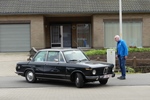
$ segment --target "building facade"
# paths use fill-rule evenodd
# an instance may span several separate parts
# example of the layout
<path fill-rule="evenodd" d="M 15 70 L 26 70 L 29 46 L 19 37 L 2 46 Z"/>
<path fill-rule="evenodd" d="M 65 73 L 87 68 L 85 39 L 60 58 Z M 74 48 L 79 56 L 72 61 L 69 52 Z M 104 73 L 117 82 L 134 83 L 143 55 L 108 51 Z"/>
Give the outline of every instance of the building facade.
<path fill-rule="evenodd" d="M 49 0 L 49 2 L 44 0 L 41 6 L 40 4 L 40 0 L 30 0 L 26 1 L 22 0 L 13 0 L 15 1 L 7 0 L 2 0 L 0 3 L 0 52 L 23 51 L 29 51 L 33 47 L 38 49 L 47 48 L 77 48 L 79 47 L 85 49 L 96 48 L 113 48 L 117 45 L 114 40 L 114 36 L 119 33 L 119 17 L 118 0 L 79 0 L 75 1 L 71 0 L 70 1 L 64 0 L 55 0 L 56 2 Z M 122 38 L 127 41 L 128 46 L 145 47 L 150 47 L 150 13 L 149 8 L 150 1 L 146 0 L 124 0 L 123 9 L 123 32 Z M 17 9 L 18 5 L 15 3 L 20 3 L 21 7 Z M 6 3 L 10 7 L 1 6 Z M 131 4 L 137 7 L 132 8 L 130 4 Z M 74 8 L 70 7 L 71 4 Z M 81 2 L 85 1 L 89 3 Z M 48 5 L 52 3 L 54 5 Z M 99 3 L 101 5 L 96 5 Z M 140 9 L 135 9 L 138 7 Z M 29 9 L 29 7 L 33 9 Z M 128 4 L 128 6 L 125 5 Z"/>

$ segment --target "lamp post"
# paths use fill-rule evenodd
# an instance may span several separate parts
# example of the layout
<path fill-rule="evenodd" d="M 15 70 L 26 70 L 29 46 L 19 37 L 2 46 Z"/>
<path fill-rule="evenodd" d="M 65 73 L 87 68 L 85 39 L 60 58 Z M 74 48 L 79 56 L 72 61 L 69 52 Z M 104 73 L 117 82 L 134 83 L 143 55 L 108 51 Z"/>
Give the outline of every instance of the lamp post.
<path fill-rule="evenodd" d="M 122 40 L 122 0 L 119 0 L 119 21 L 120 25 L 119 23 L 120 29 L 119 27 L 120 31 L 120 37 Z"/>

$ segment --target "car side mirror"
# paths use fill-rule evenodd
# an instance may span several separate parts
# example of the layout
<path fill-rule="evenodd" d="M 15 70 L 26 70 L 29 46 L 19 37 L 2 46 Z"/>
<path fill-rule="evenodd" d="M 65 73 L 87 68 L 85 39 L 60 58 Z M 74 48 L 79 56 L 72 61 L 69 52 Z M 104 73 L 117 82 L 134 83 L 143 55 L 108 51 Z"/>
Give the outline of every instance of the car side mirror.
<path fill-rule="evenodd" d="M 28 58 L 27 61 L 30 61 L 34 58 Z"/>

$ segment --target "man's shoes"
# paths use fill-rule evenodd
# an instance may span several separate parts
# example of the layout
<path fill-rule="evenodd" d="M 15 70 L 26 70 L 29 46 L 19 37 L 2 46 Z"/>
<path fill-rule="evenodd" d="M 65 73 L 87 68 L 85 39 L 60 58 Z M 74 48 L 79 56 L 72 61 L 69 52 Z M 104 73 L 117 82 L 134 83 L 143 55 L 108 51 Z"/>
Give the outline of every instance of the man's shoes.
<path fill-rule="evenodd" d="M 118 78 L 118 79 L 123 80 L 127 79 L 126 78 L 122 76 L 121 76 L 119 77 Z"/>

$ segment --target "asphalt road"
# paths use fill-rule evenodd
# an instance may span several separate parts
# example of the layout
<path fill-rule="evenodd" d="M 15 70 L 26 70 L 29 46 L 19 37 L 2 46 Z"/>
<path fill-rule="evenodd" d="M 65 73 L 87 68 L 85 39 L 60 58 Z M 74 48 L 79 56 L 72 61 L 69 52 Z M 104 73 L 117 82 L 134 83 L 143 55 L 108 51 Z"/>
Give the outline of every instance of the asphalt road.
<path fill-rule="evenodd" d="M 74 88 L 75 87 L 74 83 L 69 82 L 65 81 L 51 80 L 47 80 L 39 81 L 36 83 L 30 83 L 26 82 L 25 78 L 21 76 L 17 76 L 17 75 L 15 76 L 4 76 L 0 77 L 0 88 L 31 88 L 35 87 L 33 88 L 40 87 L 70 87 Z M 131 74 L 127 75 L 127 79 L 125 80 L 118 80 L 117 77 L 118 76 L 120 75 L 116 75 L 116 77 L 112 78 L 110 78 L 106 86 L 150 86 L 150 73 L 145 73 L 147 74 Z M 89 88 L 94 87 L 99 88 L 104 87 L 100 85 L 99 82 L 89 82 L 91 83 L 87 83 L 84 88 Z"/>
<path fill-rule="evenodd" d="M 69 82 L 61 81 L 56 81 L 52 80 L 48 81 L 40 81 L 36 83 L 27 83 L 24 77 L 18 76 L 1 76 L 0 79 L 0 100 L 150 100 L 150 78 L 149 80 L 150 73 L 146 74 L 129 74 L 127 79 L 125 80 L 118 80 L 116 77 L 109 80 L 107 85 L 101 85 L 100 86 L 98 82 L 90 83 L 86 84 L 84 88 L 76 88 L 74 84 Z"/>
<path fill-rule="evenodd" d="M 140 74 L 127 74 L 127 79 L 125 80 L 118 80 L 117 77 L 118 75 L 114 78 L 109 79 L 108 83 L 104 86 L 99 84 L 98 82 L 90 83 L 86 84 L 83 88 L 76 88 L 74 84 L 74 83 L 62 81 L 56 81 L 52 80 L 48 81 L 40 81 L 36 83 L 27 83 L 24 77 L 19 76 L 15 74 L 15 66 L 17 62 L 26 60 L 28 56 L 28 53 L 0 53 L 0 100 L 150 100 L 150 73 Z"/>

